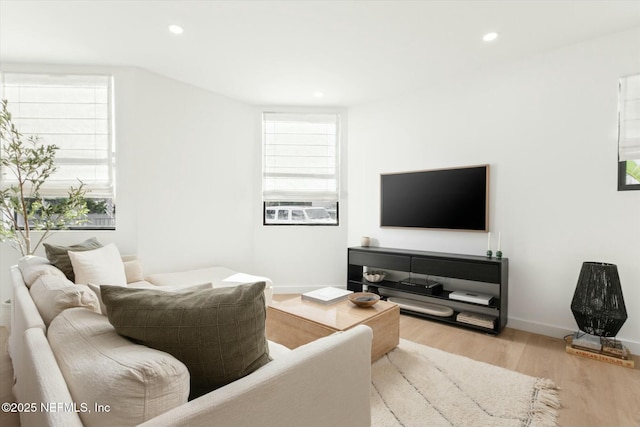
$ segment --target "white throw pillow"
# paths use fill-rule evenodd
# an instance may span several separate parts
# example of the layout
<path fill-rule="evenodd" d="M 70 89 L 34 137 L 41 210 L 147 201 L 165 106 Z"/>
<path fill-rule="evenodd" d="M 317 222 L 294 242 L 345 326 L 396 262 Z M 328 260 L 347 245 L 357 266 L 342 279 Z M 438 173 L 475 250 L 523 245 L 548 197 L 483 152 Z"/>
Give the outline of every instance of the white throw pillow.
<path fill-rule="evenodd" d="M 131 283 L 145 280 L 144 277 L 141 264 L 137 259 L 131 260 L 127 260 L 123 258 L 123 262 L 127 283 Z"/>
<path fill-rule="evenodd" d="M 78 252 L 69 251 L 68 253 L 72 264 L 75 277 L 75 284 L 83 284 L 94 283 L 99 285 L 108 284 L 106 285 L 127 286 L 127 281 L 124 266 L 119 252 L 115 244 L 109 244 L 103 247 L 93 250 Z"/>

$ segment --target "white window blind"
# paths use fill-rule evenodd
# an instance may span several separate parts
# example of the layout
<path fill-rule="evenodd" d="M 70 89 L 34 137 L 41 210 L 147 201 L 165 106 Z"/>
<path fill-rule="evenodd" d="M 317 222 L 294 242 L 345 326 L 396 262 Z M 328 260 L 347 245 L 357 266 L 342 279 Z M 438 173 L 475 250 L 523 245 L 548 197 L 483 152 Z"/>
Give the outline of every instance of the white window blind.
<path fill-rule="evenodd" d="M 337 202 L 339 197 L 339 116 L 334 114 L 280 113 L 263 113 L 263 201 L 314 201 Z"/>
<path fill-rule="evenodd" d="M 31 135 L 37 135 L 43 144 L 54 144 L 59 148 L 56 152 L 55 162 L 57 170 L 40 189 L 41 197 L 66 197 L 69 187 L 79 185 L 78 179 L 82 181 L 88 191 L 85 197 L 114 199 L 114 147 L 112 131 L 111 95 L 112 77 L 102 75 L 66 75 L 3 73 L 2 78 L 2 98 L 8 99 L 8 107 L 17 128 L 25 138 Z M 0 182 L 3 188 L 15 182 L 15 177 L 3 171 Z"/>
<path fill-rule="evenodd" d="M 619 161 L 625 161 L 629 160 L 640 159 L 640 74 L 620 78 L 619 111 Z"/>

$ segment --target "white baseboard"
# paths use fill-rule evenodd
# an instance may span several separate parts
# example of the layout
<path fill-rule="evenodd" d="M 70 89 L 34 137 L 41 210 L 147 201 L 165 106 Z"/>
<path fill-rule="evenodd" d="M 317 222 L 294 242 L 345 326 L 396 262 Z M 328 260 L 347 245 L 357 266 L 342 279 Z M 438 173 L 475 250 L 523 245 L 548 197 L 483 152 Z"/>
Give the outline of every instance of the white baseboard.
<path fill-rule="evenodd" d="M 508 317 L 507 327 L 524 331 L 556 338 L 562 338 L 568 335 L 570 335 L 576 332 L 576 330 L 571 330 L 551 325 L 538 323 L 520 319 Z M 640 342 L 628 340 L 623 337 L 615 337 L 628 348 L 632 354 L 636 355 L 640 354 Z"/>

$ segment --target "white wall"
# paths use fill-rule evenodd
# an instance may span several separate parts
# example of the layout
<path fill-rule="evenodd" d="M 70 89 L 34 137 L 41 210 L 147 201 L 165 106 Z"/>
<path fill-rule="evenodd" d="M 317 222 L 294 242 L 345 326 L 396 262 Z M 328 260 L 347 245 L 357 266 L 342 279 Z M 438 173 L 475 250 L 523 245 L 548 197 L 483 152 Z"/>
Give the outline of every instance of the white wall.
<path fill-rule="evenodd" d="M 137 253 L 142 260 L 146 273 L 177 270 L 208 265 L 224 265 L 251 273 L 253 269 L 253 166 L 254 151 L 260 149 L 255 140 L 253 109 L 247 105 L 177 81 L 134 68 L 63 67 L 3 64 L 2 70 L 42 72 L 114 73 L 115 81 L 115 98 L 117 162 L 117 227 L 115 231 L 63 231 L 55 233 L 48 241 L 55 244 L 72 244 L 95 235 L 103 244 L 115 242 L 123 254 Z M 17 262 L 19 254 L 5 244 L 0 244 L 0 301 L 11 297 L 12 291 L 9 278 L 9 267 Z M 45 256 L 42 247 L 36 254 Z"/>
<path fill-rule="evenodd" d="M 136 211 L 138 252 L 149 271 L 166 271 L 215 265 L 222 265 L 249 273 L 253 272 L 252 221 L 256 214 L 253 210 L 253 154 L 260 146 L 256 143 L 252 108 L 247 105 L 161 76 L 139 71 L 136 81 L 137 96 L 135 142 L 136 174 L 133 180 L 122 185 L 136 194 L 137 207 Z"/>
<path fill-rule="evenodd" d="M 463 73 L 412 94 L 349 109 L 349 214 L 348 244 L 357 246 L 362 235 L 375 237 L 379 246 L 482 255 L 486 251 L 487 233 L 386 229 L 379 228 L 379 173 L 487 163 L 491 165 L 490 226 L 493 236 L 502 231 L 502 250 L 510 261 L 509 326 L 561 337 L 577 328 L 569 307 L 583 260 L 617 263 L 629 317 L 618 336 L 637 353 L 640 349 L 640 257 L 637 244 L 640 239 L 640 192 L 617 192 L 617 86 L 619 77 L 640 71 L 640 32 L 640 28 L 476 72 Z"/>

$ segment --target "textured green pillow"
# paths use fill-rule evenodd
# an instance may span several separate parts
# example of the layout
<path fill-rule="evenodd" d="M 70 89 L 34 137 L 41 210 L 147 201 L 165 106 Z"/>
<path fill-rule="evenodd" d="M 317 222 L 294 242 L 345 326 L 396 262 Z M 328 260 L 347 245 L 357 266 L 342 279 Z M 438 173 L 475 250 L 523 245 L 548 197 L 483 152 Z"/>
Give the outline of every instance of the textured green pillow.
<path fill-rule="evenodd" d="M 45 248 L 46 255 L 50 263 L 63 272 L 68 279 L 75 283 L 75 277 L 70 259 L 68 255 L 68 251 L 73 251 L 78 252 L 91 250 L 101 248 L 102 244 L 94 237 L 87 240 L 81 243 L 69 246 L 65 246 L 53 245 L 46 243 L 43 244 Z"/>
<path fill-rule="evenodd" d="M 177 294 L 159 290 L 141 289 L 113 286 L 101 286 L 102 299 L 107 308 L 108 319 L 119 334 L 149 347 L 169 353 L 185 364 L 190 372 L 191 383 L 190 400 L 247 375 L 270 361 L 265 333 L 266 313 L 264 295 L 265 282 L 256 283 L 222 288 L 190 291 Z"/>

